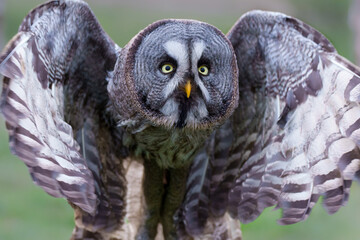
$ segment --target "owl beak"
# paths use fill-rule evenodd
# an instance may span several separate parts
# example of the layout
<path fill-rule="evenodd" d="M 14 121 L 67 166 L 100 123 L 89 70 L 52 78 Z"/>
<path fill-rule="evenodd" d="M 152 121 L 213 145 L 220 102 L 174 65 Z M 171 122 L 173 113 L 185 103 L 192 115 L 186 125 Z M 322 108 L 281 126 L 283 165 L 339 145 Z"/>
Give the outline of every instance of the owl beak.
<path fill-rule="evenodd" d="M 189 98 L 191 93 L 191 90 L 192 86 L 190 80 L 188 80 L 185 86 L 185 90 L 187 98 Z"/>

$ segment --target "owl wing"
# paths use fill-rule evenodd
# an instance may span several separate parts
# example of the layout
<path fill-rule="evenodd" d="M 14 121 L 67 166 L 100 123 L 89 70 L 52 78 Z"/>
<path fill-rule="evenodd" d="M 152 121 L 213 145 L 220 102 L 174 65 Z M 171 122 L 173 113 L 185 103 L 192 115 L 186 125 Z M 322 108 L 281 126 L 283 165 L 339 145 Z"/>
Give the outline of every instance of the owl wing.
<path fill-rule="evenodd" d="M 360 178 L 360 106 L 360 70 L 340 56 L 326 38 L 317 31 L 296 19 L 279 13 L 252 11 L 241 17 L 227 35 L 234 48 L 239 70 L 239 106 L 229 120 L 215 132 L 208 148 L 208 163 L 205 167 L 212 168 L 201 186 L 194 189 L 195 183 L 188 184 L 187 199 L 184 204 L 185 224 L 189 233 L 199 233 L 204 226 L 205 220 L 209 215 L 221 217 L 227 211 L 234 217 L 246 223 L 256 219 L 264 208 L 275 205 L 282 209 L 283 214 L 278 223 L 289 224 L 306 219 L 319 197 L 323 196 L 323 205 L 329 213 L 334 213 L 347 202 L 352 181 Z M 195 216 L 200 224 L 196 225 L 187 220 L 186 216 Z M 194 167 L 190 175 L 198 173 L 201 169 Z M 201 212 L 197 209 L 196 204 L 201 206 Z"/>
<path fill-rule="evenodd" d="M 110 115 L 107 111 L 107 74 L 114 68 L 119 49 L 103 30 L 86 3 L 76 0 L 67 0 L 63 1 L 51 1 L 38 7 L 28 14 L 20 26 L 18 34 L 10 41 L 0 59 L 0 73 L 5 75 L 1 100 L 1 108 L 10 137 L 10 148 L 27 166 L 34 182 L 54 197 L 62 197 L 82 209 L 82 224 L 92 224 L 94 228 L 101 228 L 107 224 L 105 220 L 114 215 L 121 221 L 122 212 L 125 181 L 122 172 L 121 162 L 113 160 L 125 154 L 116 139 L 121 139 L 121 132 L 115 126 Z"/>
<path fill-rule="evenodd" d="M 352 181 L 360 178 L 360 109 L 359 105 L 360 95 L 360 70 L 340 56 L 326 38 L 317 31 L 296 19 L 277 13 L 254 11 L 243 16 L 228 33 L 228 37 L 234 47 L 238 62 L 239 72 L 240 96 L 239 106 L 231 120 L 234 137 L 230 150 L 229 159 L 221 185 L 228 186 L 228 210 L 231 215 L 245 222 L 253 221 L 266 207 L 276 205 L 283 210 L 283 214 L 279 222 L 283 224 L 290 224 L 306 219 L 319 197 L 323 196 L 323 206 L 330 213 L 334 213 L 347 202 Z"/>

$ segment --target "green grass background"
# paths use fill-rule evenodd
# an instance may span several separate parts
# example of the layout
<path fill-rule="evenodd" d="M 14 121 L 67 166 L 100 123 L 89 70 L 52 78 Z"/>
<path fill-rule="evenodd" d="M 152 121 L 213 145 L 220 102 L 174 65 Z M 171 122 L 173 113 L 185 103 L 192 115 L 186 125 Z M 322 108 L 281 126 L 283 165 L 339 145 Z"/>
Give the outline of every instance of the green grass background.
<path fill-rule="evenodd" d="M 19 159 L 9 153 L 7 135 L 3 121 L 0 119 L 0 240 L 34 239 L 39 240 L 58 240 L 69 239 L 74 225 L 72 208 L 64 200 L 52 198 L 32 183 L 26 167 Z M 239 9 L 212 9 L 212 1 L 203 2 L 195 8 L 184 6 L 181 10 L 171 7 L 172 2 L 161 1 L 161 4 L 146 5 L 126 4 L 130 1 L 106 1 L 106 5 L 93 0 L 90 5 L 104 28 L 119 46 L 126 44 L 139 30 L 156 20 L 164 18 L 192 18 L 208 22 L 218 27 L 226 33 L 242 13 L 247 10 L 246 7 Z M 360 203 L 360 188 L 358 184 L 354 183 L 349 203 L 336 214 L 329 216 L 318 203 L 307 221 L 289 226 L 280 226 L 275 223 L 280 216 L 280 211 L 273 211 L 269 208 L 253 223 L 242 225 L 244 240 L 276 239 L 281 240 L 313 239 L 344 240 L 360 239 L 360 208 L 356 205 Z M 288 13 L 294 15 L 324 33 L 333 43 L 340 53 L 351 60 L 354 59 L 351 33 L 347 25 L 347 13 L 349 6 L 349 1 L 331 0 L 290 0 L 286 3 L 291 7 Z M 7 42 L 15 33 L 22 19 L 30 9 L 43 1 L 37 0 L 16 0 L 7 2 L 4 14 L 5 36 Z M 257 8 L 263 8 L 260 3 Z M 162 9 L 162 4 L 167 6 Z"/>

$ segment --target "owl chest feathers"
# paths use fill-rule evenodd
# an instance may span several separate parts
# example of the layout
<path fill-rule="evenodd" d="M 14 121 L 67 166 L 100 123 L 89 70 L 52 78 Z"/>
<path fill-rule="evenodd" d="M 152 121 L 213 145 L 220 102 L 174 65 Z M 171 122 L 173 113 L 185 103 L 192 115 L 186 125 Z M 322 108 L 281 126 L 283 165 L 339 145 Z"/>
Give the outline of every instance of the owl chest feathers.
<path fill-rule="evenodd" d="M 177 168 L 189 165 L 197 151 L 201 148 L 211 131 L 209 130 L 197 131 L 185 129 L 167 129 L 162 127 L 150 126 L 141 131 L 131 135 L 132 142 L 137 144 L 132 146 L 137 157 L 140 157 L 146 160 L 154 161 L 162 168 Z"/>

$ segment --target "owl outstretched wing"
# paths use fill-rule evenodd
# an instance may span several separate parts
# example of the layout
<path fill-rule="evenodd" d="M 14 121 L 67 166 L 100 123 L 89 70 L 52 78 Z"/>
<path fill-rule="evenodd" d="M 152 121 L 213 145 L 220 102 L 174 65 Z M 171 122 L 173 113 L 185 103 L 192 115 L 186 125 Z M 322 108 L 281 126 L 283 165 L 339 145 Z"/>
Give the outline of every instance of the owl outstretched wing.
<path fill-rule="evenodd" d="M 360 178 L 360 124 L 359 90 L 360 70 L 337 54 L 334 48 L 325 37 L 315 30 L 296 19 L 277 13 L 254 11 L 243 16 L 227 34 L 234 47 L 239 66 L 240 103 L 231 120 L 235 138 L 230 150 L 230 162 L 236 161 L 240 170 L 232 177 L 233 181 L 228 196 L 228 209 L 231 214 L 245 222 L 254 220 L 265 207 L 276 205 L 282 209 L 283 215 L 279 222 L 283 224 L 290 224 L 306 219 L 317 200 L 322 196 L 324 208 L 330 213 L 334 213 L 347 202 L 352 181 Z"/>
<path fill-rule="evenodd" d="M 51 1 L 40 6 L 29 13 L 20 26 L 18 34 L 10 41 L 0 59 L 0 73 L 5 75 L 1 100 L 1 111 L 6 121 L 6 126 L 9 132 L 11 149 L 27 166 L 34 182 L 54 197 L 63 197 L 82 210 L 80 222 L 85 225 L 91 225 L 94 230 L 111 225 L 108 221 L 122 221 L 122 211 L 124 207 L 125 181 L 122 171 L 121 161 L 114 160 L 126 154 L 117 139 L 121 139 L 121 132 L 115 126 L 110 115 L 107 111 L 107 73 L 113 69 L 120 50 L 103 30 L 85 1 L 66 0 L 64 1 Z"/>
<path fill-rule="evenodd" d="M 360 70 L 339 55 L 327 39 L 317 31 L 298 20 L 279 13 L 252 11 L 240 18 L 227 35 L 234 48 L 239 68 L 239 106 L 231 117 L 213 136 L 208 152 L 209 160 L 207 167 L 211 169 L 202 187 L 192 188 L 190 184 L 184 214 L 195 216 L 203 223 L 208 216 L 222 216 L 227 210 L 233 218 L 237 218 L 246 223 L 256 219 L 265 208 L 274 205 L 282 209 L 283 214 L 278 223 L 289 224 L 306 219 L 319 197 L 323 196 L 323 205 L 329 213 L 334 213 L 347 202 L 352 181 L 360 178 Z M 185 215 L 184 220 L 188 232 L 199 233 L 204 225 L 190 225 Z M 201 212 L 192 207 L 197 201 L 202 203 Z M 192 175 L 200 168 L 194 168 Z"/>

